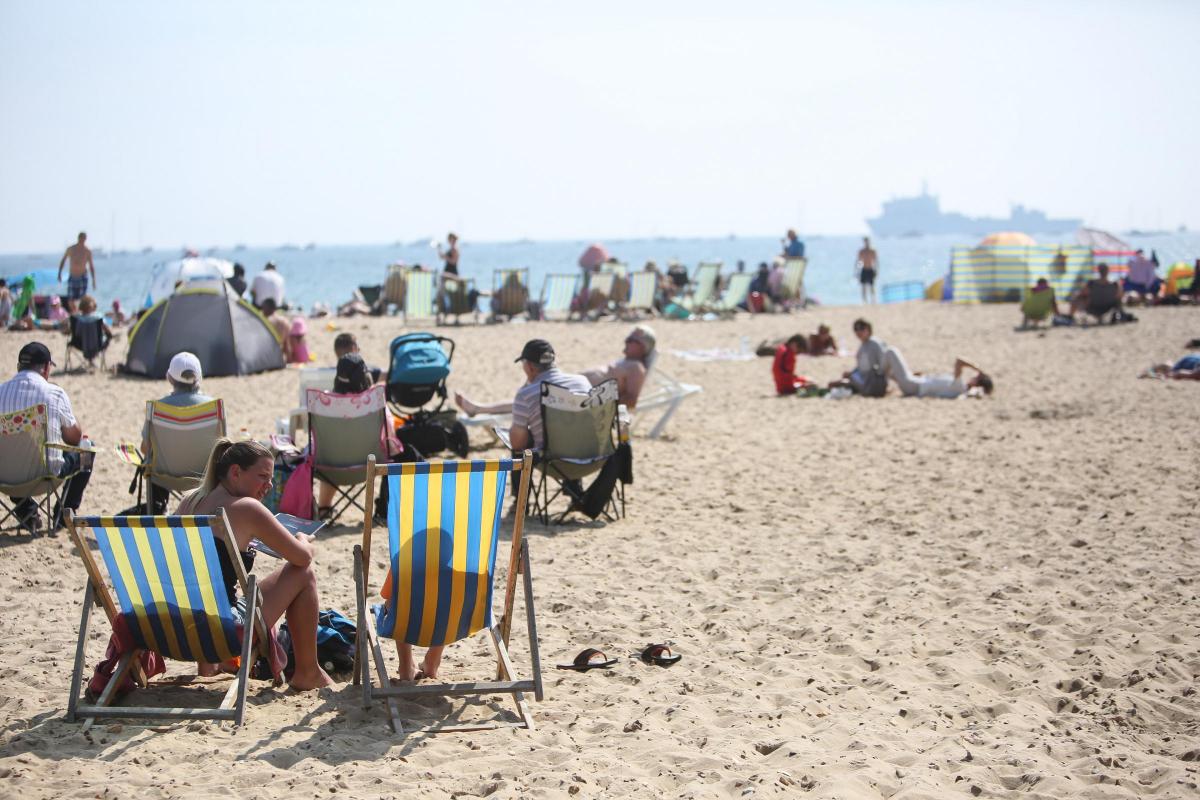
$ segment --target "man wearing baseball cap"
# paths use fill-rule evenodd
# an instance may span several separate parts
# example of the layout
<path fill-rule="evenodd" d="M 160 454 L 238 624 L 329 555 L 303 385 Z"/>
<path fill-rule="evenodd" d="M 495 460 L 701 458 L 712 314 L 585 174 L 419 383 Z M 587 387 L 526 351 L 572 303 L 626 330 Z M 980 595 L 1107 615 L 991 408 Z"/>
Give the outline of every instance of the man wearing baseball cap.
<path fill-rule="evenodd" d="M 487 405 L 476 404 L 459 392 L 455 397 L 456 404 L 472 416 L 479 413 L 501 414 L 512 413 L 510 439 L 513 450 L 518 452 L 528 448 L 539 450 L 544 446 L 544 438 L 540 406 L 541 394 L 540 383 L 547 382 L 560 386 L 574 392 L 588 392 L 592 385 L 581 375 L 563 372 L 556 365 L 556 354 L 551 344 L 543 339 L 533 339 L 526 342 L 515 362 L 520 363 L 526 377 L 526 383 L 519 388 L 512 402 Z"/>
<path fill-rule="evenodd" d="M 45 408 L 46 443 L 78 446 L 83 439 L 83 432 L 73 413 L 69 398 L 62 388 L 48 381 L 50 369 L 54 364 L 49 350 L 43 343 L 35 341 L 23 346 L 19 352 L 16 376 L 0 385 L 0 414 L 8 414 L 40 406 Z M 91 474 L 91 456 L 48 446 L 46 450 L 47 465 L 54 474 L 63 476 L 75 474 L 64 484 L 61 503 L 55 507 L 50 522 L 52 530 L 61 526 L 61 514 L 63 507 L 77 511 Z M 34 531 L 40 524 L 36 501 L 31 498 L 13 498 L 16 502 L 15 515 L 22 526 Z"/>
<path fill-rule="evenodd" d="M 198 356 L 183 350 L 172 357 L 167 370 L 167 377 L 172 389 L 171 393 L 161 398 L 158 402 L 177 407 L 187 407 L 211 401 L 212 397 L 200 391 L 200 381 L 202 377 L 201 365 Z M 151 482 L 148 486 L 148 494 L 153 514 L 165 514 L 170 495 L 169 490 Z M 142 435 L 141 451 L 148 460 L 150 456 L 151 446 L 149 435 L 149 420 L 144 423 Z"/>

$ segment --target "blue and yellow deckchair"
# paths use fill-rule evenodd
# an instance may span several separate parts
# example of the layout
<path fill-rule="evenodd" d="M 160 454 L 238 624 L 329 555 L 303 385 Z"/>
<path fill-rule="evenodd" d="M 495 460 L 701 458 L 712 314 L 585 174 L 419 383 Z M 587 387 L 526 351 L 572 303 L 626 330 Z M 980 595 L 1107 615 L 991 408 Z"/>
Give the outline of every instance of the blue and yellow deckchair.
<path fill-rule="evenodd" d="M 355 683 L 362 683 L 364 708 L 377 696 L 386 698 L 393 730 L 403 730 L 393 697 L 512 694 L 521 722 L 430 726 L 431 731 L 471 730 L 509 725 L 533 729 L 533 721 L 523 696 L 526 691 L 542 700 L 542 685 L 527 544 L 523 538 L 524 509 L 527 502 L 532 455 L 528 450 L 523 458 L 409 463 L 378 465 L 371 458 L 365 488 L 371 503 L 375 476 L 387 476 L 389 491 L 388 532 L 391 592 L 371 623 L 367 607 L 368 570 L 370 563 L 372 524 L 369 514 L 364 521 L 363 542 L 354 548 L 359 632 L 356 651 Z M 394 686 L 390 683 L 380 642 L 384 638 L 423 647 L 450 644 L 487 629 L 497 654 L 497 673 L 495 681 Z M 493 617 L 493 586 L 508 475 L 519 479 L 502 617 L 498 623 Z M 516 680 L 508 646 L 518 573 L 523 575 L 524 600 L 533 678 Z M 378 687 L 373 685 L 367 655 L 373 656 Z"/>
<path fill-rule="evenodd" d="M 214 516 L 156 516 L 70 517 L 66 520 L 88 575 L 66 719 L 106 717 L 134 717 L 232 720 L 237 726 L 242 723 L 249 670 L 255 658 L 242 657 L 239 671 L 218 708 L 142 707 L 114 707 L 110 705 L 130 669 L 134 669 L 137 683 L 147 685 L 137 658 L 144 649 L 180 661 L 218 663 L 259 650 L 271 663 L 269 631 L 261 614 L 261 599 L 254 576 L 247 576 L 223 508 Z M 92 603 L 100 603 L 122 648 L 122 658 L 95 705 L 81 705 L 79 697 Z M 225 547 L 247 601 L 246 618 L 254 620 L 254 625 L 243 625 L 233 613 L 223 580 L 217 549 Z M 91 531 L 105 565 L 103 572 L 92 553 L 87 532 Z"/>

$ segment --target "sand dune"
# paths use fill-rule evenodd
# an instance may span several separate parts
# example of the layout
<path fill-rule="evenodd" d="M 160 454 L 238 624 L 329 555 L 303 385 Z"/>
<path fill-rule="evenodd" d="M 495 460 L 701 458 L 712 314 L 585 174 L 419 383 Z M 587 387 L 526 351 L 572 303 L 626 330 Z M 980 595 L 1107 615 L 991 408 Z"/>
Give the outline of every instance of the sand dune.
<path fill-rule="evenodd" d="M 635 478 L 626 521 L 529 527 L 547 699 L 535 707 L 536 731 L 392 737 L 382 707 L 363 710 L 349 684 L 293 696 L 253 682 L 245 726 L 100 724 L 86 734 L 63 718 L 85 577 L 67 538 L 0 533 L 0 590 L 10 603 L 0 622 L 0 787 L 13 797 L 107 796 L 686 797 L 793 795 L 816 798 L 1073 797 L 1200 797 L 1200 637 L 1195 509 L 1200 456 L 1194 432 L 1200 385 L 1135 380 L 1147 363 L 1176 356 L 1200 328 L 1195 308 L 1147 309 L 1137 325 L 1015 334 L 1016 309 L 913 304 L 869 311 L 881 339 L 900 346 L 914 369 L 944 372 L 960 354 L 993 370 L 998 392 L 984 401 L 795 399 L 773 397 L 768 360 L 691 362 L 664 353 L 671 349 L 733 347 L 829 322 L 846 348 L 854 307 L 713 323 L 658 322 L 663 369 L 706 390 L 685 403 L 662 440 L 635 439 Z M 549 337 L 567 368 L 582 368 L 617 355 L 625 325 L 540 323 L 443 330 L 460 344 L 450 387 L 483 397 L 507 398 L 520 378 L 513 360 L 526 337 Z M 97 375 L 58 376 L 86 430 L 103 445 L 137 437 L 145 400 L 163 393 L 159 383 Z M 225 399 L 231 429 L 265 435 L 296 401 L 297 376 L 291 371 L 206 381 L 205 389 Z M 322 538 L 318 565 L 323 605 L 353 613 L 351 551 L 359 536 L 352 519 Z M 109 452 L 98 461 L 83 512 L 112 512 L 128 505 L 129 469 Z M 368 361 L 383 362 L 398 319 L 338 321 L 358 335 Z M 491 660 L 482 641 L 449 648 L 446 677 L 486 677 Z M 435 701 L 404 714 L 464 718 L 508 713 L 504 705 Z M 588 645 L 622 658 L 615 670 L 582 674 L 552 669 Z M 670 641 L 684 661 L 666 670 L 625 657 L 652 641 Z M 800 371 L 824 382 L 848 369 L 849 359 L 800 359 Z M 0 375 L 9 376 L 28 333 L 0 335 Z M 330 356 L 333 333 L 312 325 L 311 348 Z M 108 630 L 101 622 L 88 645 L 89 666 L 101 656 Z M 377 536 L 376 575 L 385 556 Z M 194 686 L 168 692 L 185 700 Z M 515 658 L 528 658 L 519 636 Z"/>

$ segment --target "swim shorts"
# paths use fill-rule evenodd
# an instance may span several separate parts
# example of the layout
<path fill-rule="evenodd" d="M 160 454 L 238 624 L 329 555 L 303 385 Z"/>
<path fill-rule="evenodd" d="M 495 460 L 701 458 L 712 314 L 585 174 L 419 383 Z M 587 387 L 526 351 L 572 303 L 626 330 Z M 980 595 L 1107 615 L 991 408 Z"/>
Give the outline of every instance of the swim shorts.
<path fill-rule="evenodd" d="M 68 297 L 72 300 L 79 300 L 87 293 L 88 283 L 88 276 L 86 274 L 78 276 L 70 276 L 67 283 L 68 291 Z"/>

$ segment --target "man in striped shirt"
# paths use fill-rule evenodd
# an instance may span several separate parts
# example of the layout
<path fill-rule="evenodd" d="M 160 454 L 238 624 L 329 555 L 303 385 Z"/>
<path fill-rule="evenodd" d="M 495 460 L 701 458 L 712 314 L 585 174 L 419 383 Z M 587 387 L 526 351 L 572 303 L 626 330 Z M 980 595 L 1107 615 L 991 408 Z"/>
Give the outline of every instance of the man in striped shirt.
<path fill-rule="evenodd" d="M 49 350 L 44 344 L 34 341 L 22 347 L 18 356 L 17 374 L 10 380 L 0 384 L 0 414 L 8 414 L 40 405 L 46 406 L 46 442 L 79 445 L 83 438 L 83 433 L 73 413 L 69 398 L 62 388 L 49 382 L 50 367 L 54 365 Z M 45 450 L 49 471 L 60 476 L 76 474 L 67 481 L 63 489 L 61 506 L 56 507 L 51 518 L 52 528 L 56 529 L 61 526 L 60 514 L 63 507 L 77 512 L 85 488 L 91 475 L 91 456 L 81 460 L 81 453 L 49 447 Z M 17 502 L 15 514 L 25 528 L 35 529 L 39 523 L 36 501 L 31 498 L 14 498 Z"/>

